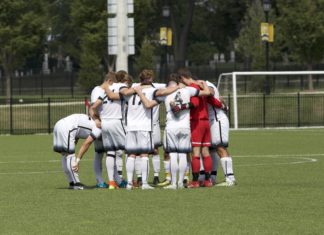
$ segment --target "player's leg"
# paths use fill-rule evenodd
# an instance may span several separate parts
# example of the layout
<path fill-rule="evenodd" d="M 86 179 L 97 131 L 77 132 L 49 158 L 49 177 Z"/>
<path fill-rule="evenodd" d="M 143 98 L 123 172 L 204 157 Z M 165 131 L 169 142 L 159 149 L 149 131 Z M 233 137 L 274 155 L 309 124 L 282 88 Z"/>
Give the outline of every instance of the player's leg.
<path fill-rule="evenodd" d="M 66 166 L 70 176 L 74 184 L 73 187 L 73 189 L 80 190 L 84 189 L 83 185 L 80 183 L 79 174 L 77 172 L 73 171 L 73 166 L 75 165 L 76 159 L 75 154 L 70 154 L 66 156 Z"/>
<path fill-rule="evenodd" d="M 206 187 L 211 187 L 212 185 L 212 181 L 211 183 L 210 178 L 212 167 L 212 160 L 210 155 L 209 148 L 211 145 L 211 137 L 209 121 L 207 120 L 203 120 L 201 123 L 201 131 L 203 132 L 202 145 L 202 152 L 203 162 L 205 174 L 205 178 L 204 185 Z"/>
<path fill-rule="evenodd" d="M 202 186 L 204 184 L 205 178 L 205 173 L 203 161 L 203 157 L 201 155 L 200 158 L 200 171 L 198 180 L 200 185 Z"/>
<path fill-rule="evenodd" d="M 227 150 L 229 138 L 229 123 L 228 119 L 225 115 L 224 117 L 220 119 L 219 123 L 220 131 L 220 135 L 221 139 L 220 143 L 217 148 L 217 152 L 220 158 L 220 160 L 221 166 L 225 175 L 226 182 L 223 184 L 219 184 L 220 186 L 224 185 L 229 186 L 234 186 L 236 183 L 235 176 L 234 178 L 233 163 L 232 158 Z"/>
<path fill-rule="evenodd" d="M 133 176 L 135 165 L 135 157 L 137 157 L 133 154 L 129 154 L 126 160 L 126 166 L 127 180 L 128 184 L 127 185 L 127 189 L 129 189 L 129 190 L 133 188 Z"/>
<path fill-rule="evenodd" d="M 115 161 L 116 153 L 113 151 L 108 151 L 107 154 L 106 161 L 106 165 L 107 171 L 109 182 L 109 189 L 114 189 L 118 188 L 118 187 L 114 179 L 115 165 Z"/>
<path fill-rule="evenodd" d="M 123 178 L 123 157 L 122 159 L 123 155 L 123 150 L 120 150 L 116 151 L 116 166 L 118 174 L 120 178 Z"/>
<path fill-rule="evenodd" d="M 163 188 L 168 189 L 177 189 L 177 173 L 179 168 L 178 161 L 178 153 L 172 152 L 169 153 L 170 157 L 170 161 L 171 179 L 171 184 Z"/>
<path fill-rule="evenodd" d="M 101 136 L 100 138 L 95 140 L 94 143 L 95 152 L 94 156 L 93 165 L 95 175 L 97 184 L 96 185 L 97 188 L 107 188 L 108 186 L 105 182 L 102 176 L 102 162 L 105 152 L 103 147 L 102 138 Z"/>
<path fill-rule="evenodd" d="M 178 188 L 180 189 L 184 188 L 184 183 L 183 185 L 186 170 L 187 168 L 187 154 L 185 153 L 178 153 L 179 163 L 179 171 Z"/>
<path fill-rule="evenodd" d="M 154 172 L 153 185 L 157 185 L 161 182 L 159 181 L 160 167 L 160 157 L 158 148 L 157 148 L 153 150 L 155 151 L 154 152 L 152 158 L 152 163 Z"/>
<path fill-rule="evenodd" d="M 62 167 L 63 171 L 66 176 L 67 179 L 69 183 L 69 188 L 72 189 L 73 189 L 74 184 L 73 177 L 71 175 L 69 169 L 68 171 L 67 162 L 67 154 L 62 154 L 61 163 L 62 163 Z"/>
<path fill-rule="evenodd" d="M 148 131 L 138 131 L 136 132 L 137 144 L 137 150 L 141 152 L 141 160 L 142 180 L 142 189 L 155 189 L 148 184 L 149 168 L 149 161 L 148 154 L 153 153 L 154 147 L 154 145 L 152 137 L 152 132 Z"/>
<path fill-rule="evenodd" d="M 192 152 L 191 164 L 192 174 L 192 181 L 188 186 L 188 188 L 195 188 L 199 187 L 199 183 L 198 181 L 200 169 L 200 157 L 202 144 L 203 134 L 205 134 L 201 131 L 200 124 L 200 120 L 193 120 L 195 121 L 191 121 L 191 126 L 190 124 L 191 130 Z"/>
<path fill-rule="evenodd" d="M 210 148 L 210 152 L 212 160 L 212 166 L 211 177 L 211 181 L 215 186 L 216 182 L 217 174 L 218 167 L 219 157 L 217 153 L 216 149 Z"/>
<path fill-rule="evenodd" d="M 142 185 L 142 170 L 141 166 L 142 162 L 141 158 L 138 154 L 138 156 L 136 156 L 135 161 L 135 169 L 136 177 L 136 181 L 134 185 L 136 187 L 141 187 Z"/>

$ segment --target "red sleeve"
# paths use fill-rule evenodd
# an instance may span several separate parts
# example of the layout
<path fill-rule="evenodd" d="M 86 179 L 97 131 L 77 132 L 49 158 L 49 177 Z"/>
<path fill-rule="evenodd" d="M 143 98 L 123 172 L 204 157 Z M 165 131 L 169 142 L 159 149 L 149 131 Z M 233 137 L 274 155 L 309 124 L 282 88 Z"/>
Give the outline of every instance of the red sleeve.
<path fill-rule="evenodd" d="M 190 98 L 190 101 L 195 109 L 196 108 L 199 106 L 199 97 L 195 96 L 194 96 Z"/>
<path fill-rule="evenodd" d="M 222 103 L 217 99 L 211 96 L 209 96 L 207 102 L 211 105 L 217 108 L 222 108 Z"/>

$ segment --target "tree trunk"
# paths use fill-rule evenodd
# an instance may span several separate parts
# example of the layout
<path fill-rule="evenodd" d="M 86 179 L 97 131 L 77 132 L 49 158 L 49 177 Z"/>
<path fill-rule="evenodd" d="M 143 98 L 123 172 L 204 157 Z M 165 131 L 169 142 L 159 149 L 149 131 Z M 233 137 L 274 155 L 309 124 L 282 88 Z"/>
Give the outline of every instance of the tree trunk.
<path fill-rule="evenodd" d="M 186 55 L 187 49 L 188 35 L 191 27 L 194 10 L 195 2 L 195 0 L 190 0 L 188 4 L 187 16 L 186 17 L 183 28 L 177 30 L 177 26 L 180 25 L 180 22 L 177 22 L 175 14 L 172 12 L 171 22 L 172 24 L 172 29 L 174 33 L 174 51 L 175 65 L 175 69 L 179 68 L 180 67 L 184 67 L 187 54 Z"/>
<path fill-rule="evenodd" d="M 313 83 L 313 79 L 311 74 L 309 74 L 308 77 L 308 90 L 312 91 L 314 90 Z M 313 65 L 311 64 L 309 64 L 307 65 L 308 71 L 312 71 L 313 67 Z"/>
<path fill-rule="evenodd" d="M 9 71 L 5 68 L 4 69 L 4 75 L 6 79 L 6 99 L 8 103 L 9 103 L 12 96 L 11 91 L 12 91 L 11 82 L 11 72 Z"/>

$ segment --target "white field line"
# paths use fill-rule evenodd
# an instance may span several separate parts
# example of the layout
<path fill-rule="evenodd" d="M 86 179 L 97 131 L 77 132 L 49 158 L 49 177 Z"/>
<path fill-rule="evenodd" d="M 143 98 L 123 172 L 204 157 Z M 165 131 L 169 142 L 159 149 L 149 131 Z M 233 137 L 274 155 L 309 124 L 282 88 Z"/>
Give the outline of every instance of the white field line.
<path fill-rule="evenodd" d="M 238 167 L 245 166 L 255 166 L 276 165 L 292 165 L 308 163 L 314 163 L 320 161 L 317 159 L 311 157 L 319 157 L 324 156 L 324 154 L 279 154 L 277 155 L 242 155 L 234 156 L 234 160 L 236 158 L 285 158 L 297 159 L 299 160 L 290 162 L 282 163 L 276 163 L 276 162 L 269 164 L 270 163 L 258 164 L 259 163 L 253 164 L 235 164 L 235 168 L 237 165 Z M 43 174 L 62 173 L 62 171 L 45 171 L 25 172 L 20 171 L 18 172 L 10 172 L 0 173 L 0 175 L 24 175 Z M 0 162 L 0 164 L 16 164 L 37 163 L 56 163 L 62 161 L 60 160 L 51 160 L 47 161 L 20 161 L 4 162 Z M 89 159 L 84 159 L 83 162 L 86 161 L 93 161 Z"/>

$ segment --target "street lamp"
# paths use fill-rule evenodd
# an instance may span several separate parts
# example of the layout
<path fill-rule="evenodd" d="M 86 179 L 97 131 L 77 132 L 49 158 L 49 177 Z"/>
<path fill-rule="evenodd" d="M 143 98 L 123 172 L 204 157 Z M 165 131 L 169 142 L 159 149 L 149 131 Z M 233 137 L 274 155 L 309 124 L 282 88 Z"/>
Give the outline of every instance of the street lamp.
<path fill-rule="evenodd" d="M 167 1 L 165 1 L 165 3 L 163 7 L 162 8 L 162 24 L 160 30 L 160 42 L 162 50 L 161 55 L 160 77 L 160 81 L 166 78 L 167 74 L 168 67 L 167 62 L 167 56 L 168 52 L 167 52 L 169 44 L 168 41 L 169 27 L 170 7 L 167 3 Z"/>
<path fill-rule="evenodd" d="M 265 15 L 265 19 L 266 23 L 269 23 L 269 12 L 271 8 L 271 0 L 263 0 L 263 8 Z M 269 41 L 268 39 L 265 43 L 265 55 L 266 71 L 269 71 Z M 269 78 L 267 75 L 265 89 L 266 94 L 270 94 L 270 83 Z"/>

